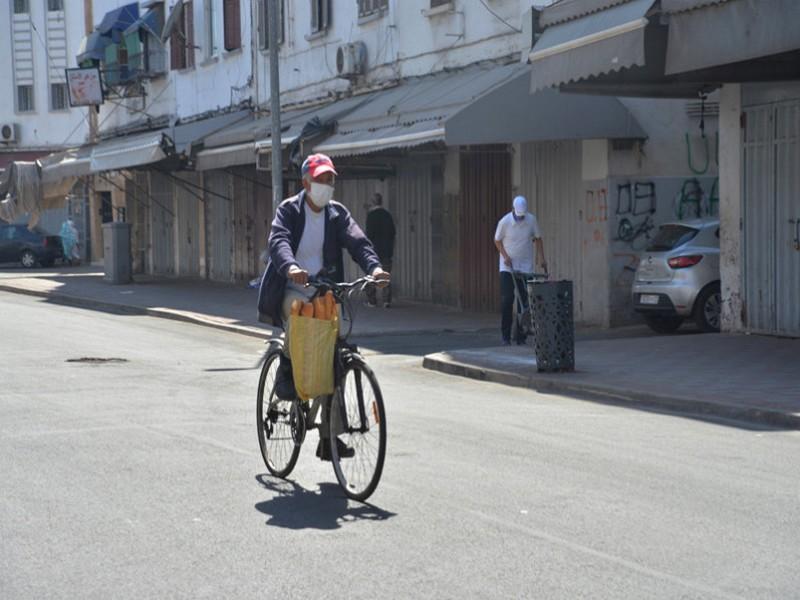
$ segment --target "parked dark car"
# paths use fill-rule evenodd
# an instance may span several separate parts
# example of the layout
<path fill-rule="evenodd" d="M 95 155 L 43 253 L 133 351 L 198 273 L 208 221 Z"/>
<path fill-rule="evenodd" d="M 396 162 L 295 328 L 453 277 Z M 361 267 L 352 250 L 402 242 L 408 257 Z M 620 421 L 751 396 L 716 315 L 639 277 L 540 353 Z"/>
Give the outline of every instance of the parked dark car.
<path fill-rule="evenodd" d="M 56 259 L 63 259 L 63 249 L 61 237 L 56 235 L 50 235 L 38 228 L 31 230 L 25 225 L 0 224 L 0 263 L 19 262 L 24 268 L 32 268 L 38 264 L 45 267 L 49 267 L 53 265 Z"/>

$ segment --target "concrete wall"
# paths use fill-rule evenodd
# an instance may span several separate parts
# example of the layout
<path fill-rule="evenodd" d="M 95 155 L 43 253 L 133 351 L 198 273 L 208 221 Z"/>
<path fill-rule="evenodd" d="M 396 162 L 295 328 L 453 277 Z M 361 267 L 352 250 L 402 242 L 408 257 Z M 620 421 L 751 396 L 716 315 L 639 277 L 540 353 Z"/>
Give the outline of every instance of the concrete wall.
<path fill-rule="evenodd" d="M 723 303 L 721 329 L 730 332 L 739 331 L 743 328 L 742 315 L 744 290 L 742 278 L 743 250 L 742 228 L 742 146 L 741 125 L 742 103 L 741 85 L 736 84 L 724 85 L 721 93 L 720 108 L 720 213 L 721 220 L 720 237 L 720 255 L 721 287 Z"/>
<path fill-rule="evenodd" d="M 327 98 L 334 94 L 372 88 L 403 77 L 422 75 L 448 68 L 462 67 L 479 61 L 501 57 L 517 56 L 524 44 L 522 38 L 513 28 L 520 28 L 522 11 L 531 3 L 521 0 L 492 1 L 491 7 L 507 24 L 492 16 L 482 4 L 467 0 L 454 0 L 450 9 L 428 12 L 428 0 L 390 0 L 388 12 L 381 16 L 359 20 L 356 0 L 334 2 L 330 28 L 321 34 L 310 35 L 310 2 L 286 2 L 286 38 L 280 49 L 281 105 L 291 105 Z M 196 67 L 179 71 L 170 71 L 164 76 L 145 82 L 146 97 L 124 100 L 121 107 L 108 103 L 101 108 L 101 130 L 109 131 L 153 117 L 164 116 L 185 119 L 250 100 L 256 105 L 269 106 L 269 53 L 259 48 L 258 13 L 261 2 L 241 0 L 242 49 L 231 52 L 224 51 L 222 23 L 222 0 L 212 0 L 215 15 L 214 48 L 208 53 L 205 37 L 206 17 L 203 0 L 193 0 Z M 362 41 L 367 47 L 367 75 L 355 84 L 336 75 L 336 55 L 339 45 Z M 94 0 L 94 22 L 99 23 L 105 13 L 124 4 L 130 0 Z"/>
<path fill-rule="evenodd" d="M 89 130 L 85 120 L 87 109 L 81 108 L 53 111 L 50 107 L 50 90 L 48 78 L 48 52 L 45 46 L 47 6 L 46 0 L 30 0 L 30 18 L 36 30 L 31 30 L 30 43 L 32 48 L 34 76 L 34 112 L 16 113 L 16 87 L 14 81 L 14 72 L 11 25 L 13 0 L 0 0 L 0 58 L 0 83 L 0 123 L 16 123 L 19 127 L 20 141 L 15 145 L 0 144 L 0 150 L 29 149 L 54 149 L 82 144 Z M 68 67 L 75 66 L 74 58 L 84 33 L 83 6 L 81 1 L 65 0 L 64 7 Z"/>
<path fill-rule="evenodd" d="M 454 68 L 493 58 L 508 56 L 520 51 L 522 39 L 511 27 L 519 28 L 521 23 L 520 0 L 492 2 L 491 7 L 508 25 L 489 14 L 480 3 L 469 0 L 453 0 L 451 9 L 429 12 L 430 2 L 426 0 L 390 0 L 388 13 L 382 16 L 358 20 L 357 1 L 334 2 L 331 26 L 324 34 L 312 36 L 310 32 L 310 2 L 287 2 L 287 38 L 280 48 L 280 72 L 283 103 L 295 104 L 350 89 L 350 82 L 336 76 L 336 52 L 340 45 L 361 40 L 367 47 L 368 74 L 353 87 L 368 87 L 400 78 L 427 74 L 447 68 Z M 268 52 L 259 50 L 258 54 L 259 102 L 266 103 L 269 97 L 269 67 Z"/>

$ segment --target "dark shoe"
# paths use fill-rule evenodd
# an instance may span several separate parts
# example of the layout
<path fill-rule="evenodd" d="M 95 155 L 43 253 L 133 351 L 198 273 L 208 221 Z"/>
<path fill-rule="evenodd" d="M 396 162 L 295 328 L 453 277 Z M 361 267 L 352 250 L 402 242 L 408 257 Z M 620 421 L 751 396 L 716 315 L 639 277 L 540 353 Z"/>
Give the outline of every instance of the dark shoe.
<path fill-rule="evenodd" d="M 503 338 L 502 343 L 503 346 L 507 346 L 511 345 L 511 343 L 510 339 L 506 338 Z"/>
<path fill-rule="evenodd" d="M 383 306 L 386 310 L 387 309 L 391 307 L 391 303 L 389 302 L 384 302 Z"/>
<path fill-rule="evenodd" d="M 331 461 L 330 446 L 328 440 L 320 438 L 316 452 L 317 457 L 324 461 Z M 337 437 L 336 441 L 337 445 L 337 451 L 340 459 L 353 457 L 355 453 L 354 449 L 349 447 Z"/>
<path fill-rule="evenodd" d="M 516 344 L 521 346 L 526 344 L 526 337 L 521 337 L 516 339 Z"/>
<path fill-rule="evenodd" d="M 275 386 L 275 392 L 278 398 L 282 400 L 294 400 L 297 396 L 293 380 L 292 364 L 288 358 L 282 355 L 280 358 L 280 363 L 277 370 Z"/>

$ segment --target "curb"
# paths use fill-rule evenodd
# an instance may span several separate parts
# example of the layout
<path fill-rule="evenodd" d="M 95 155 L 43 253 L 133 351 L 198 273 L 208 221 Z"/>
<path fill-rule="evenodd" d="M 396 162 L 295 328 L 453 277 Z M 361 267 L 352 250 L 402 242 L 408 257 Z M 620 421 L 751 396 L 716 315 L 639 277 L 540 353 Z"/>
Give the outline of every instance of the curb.
<path fill-rule="evenodd" d="M 43 298 L 62 305 L 114 312 L 118 314 L 149 316 L 204 326 L 233 333 L 237 333 L 263 339 L 270 339 L 275 335 L 272 329 L 262 329 L 246 326 L 221 323 L 196 315 L 168 309 L 156 309 L 103 301 L 82 297 L 22 288 L 0 284 L 0 291 Z"/>
<path fill-rule="evenodd" d="M 516 387 L 528 388 L 541 393 L 570 395 L 613 405 L 645 408 L 671 412 L 677 412 L 702 417 L 715 417 L 782 429 L 800 429 L 800 414 L 782 412 L 775 410 L 744 406 L 734 406 L 706 401 L 691 400 L 684 398 L 603 385 L 556 380 L 536 375 L 523 375 L 487 368 L 479 367 L 454 360 L 441 353 L 426 355 L 423 360 L 423 368 L 453 375 Z"/>
<path fill-rule="evenodd" d="M 47 299 L 54 303 L 81 308 L 85 308 L 131 315 L 149 316 L 204 326 L 232 333 L 236 333 L 265 340 L 269 340 L 280 332 L 266 325 L 263 329 L 251 326 L 223 323 L 206 318 L 197 313 L 191 313 L 170 309 L 150 308 L 112 302 L 102 301 L 85 297 L 18 287 L 0 283 L 0 292 L 6 292 L 43 298 Z M 392 332 L 367 332 L 361 333 L 355 332 L 351 333 L 351 338 L 362 339 L 390 336 L 410 336 L 426 334 L 465 333 L 481 333 L 489 330 L 480 328 L 469 329 L 440 328 L 434 329 L 407 330 Z"/>

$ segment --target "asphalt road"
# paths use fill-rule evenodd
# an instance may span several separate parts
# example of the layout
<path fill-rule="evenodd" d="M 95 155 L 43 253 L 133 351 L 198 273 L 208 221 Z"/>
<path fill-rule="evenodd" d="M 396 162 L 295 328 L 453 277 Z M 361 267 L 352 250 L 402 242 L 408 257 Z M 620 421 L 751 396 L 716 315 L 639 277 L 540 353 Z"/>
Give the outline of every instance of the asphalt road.
<path fill-rule="evenodd" d="M 0 294 L 0 598 L 453 598 L 476 597 L 586 598 L 800 598 L 800 436 L 794 432 L 754 430 L 546 395 L 423 371 L 417 349 L 438 340 L 415 341 L 406 355 L 400 342 L 384 343 L 395 354 L 368 353 L 387 398 L 389 450 L 383 479 L 369 506 L 345 501 L 330 466 L 313 457 L 316 435 L 312 433 L 290 482 L 266 476 L 255 434 L 256 340 L 201 327 L 146 317 L 114 315 L 48 304 L 40 299 Z M 83 358 L 121 359 L 125 362 L 65 362 Z M 468 341 L 439 337 L 440 346 Z"/>

